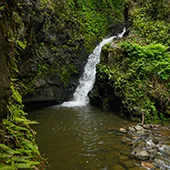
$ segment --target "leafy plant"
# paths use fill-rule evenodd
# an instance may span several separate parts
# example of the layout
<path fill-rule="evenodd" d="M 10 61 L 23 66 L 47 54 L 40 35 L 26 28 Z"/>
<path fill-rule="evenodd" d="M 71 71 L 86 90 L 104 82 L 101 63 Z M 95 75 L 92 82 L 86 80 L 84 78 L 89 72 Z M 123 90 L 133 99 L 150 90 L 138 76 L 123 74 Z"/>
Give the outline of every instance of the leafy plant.
<path fill-rule="evenodd" d="M 107 45 L 107 48 L 103 48 L 105 55 L 109 55 L 113 62 L 105 64 L 97 64 L 97 71 L 96 80 L 99 91 L 104 91 L 101 95 L 103 94 L 103 102 L 112 92 L 112 95 L 120 98 L 125 111 L 133 115 L 134 118 L 141 118 L 143 115 L 145 123 L 150 123 L 165 122 L 165 114 L 162 114 L 167 110 L 170 103 L 170 91 L 168 91 L 167 83 L 170 79 L 169 64 L 170 66 L 170 54 L 168 50 L 168 47 L 161 44 L 140 45 L 136 43 L 126 41 L 119 44 L 122 49 L 122 53 L 116 53 L 116 48 L 115 50 Z M 119 54 L 122 57 L 118 57 Z M 109 103 L 109 101 L 106 102 Z"/>

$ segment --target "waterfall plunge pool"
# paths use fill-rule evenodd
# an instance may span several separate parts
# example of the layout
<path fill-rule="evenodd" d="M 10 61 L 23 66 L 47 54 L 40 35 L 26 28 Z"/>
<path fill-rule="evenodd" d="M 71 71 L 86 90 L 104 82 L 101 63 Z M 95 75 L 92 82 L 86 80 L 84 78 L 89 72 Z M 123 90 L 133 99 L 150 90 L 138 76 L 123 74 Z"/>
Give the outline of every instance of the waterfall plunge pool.
<path fill-rule="evenodd" d="M 28 119 L 39 121 L 39 124 L 31 127 L 37 131 L 37 141 L 40 150 L 42 154 L 49 162 L 49 166 L 47 166 L 47 170 L 115 170 L 138 169 L 141 163 L 133 159 L 130 155 L 130 146 L 125 145 L 123 141 L 122 141 L 125 136 L 125 134 L 118 133 L 118 129 L 123 126 L 128 126 L 132 125 L 132 123 L 117 116 L 112 113 L 103 111 L 88 105 L 83 107 L 69 107 L 55 106 L 37 110 L 30 113 Z"/>
<path fill-rule="evenodd" d="M 29 115 L 30 119 L 40 122 L 38 126 L 33 127 L 37 132 L 37 142 L 39 145 L 40 150 L 44 157 L 48 158 L 49 165 L 46 169 L 51 170 L 118 170 L 134 168 L 139 168 L 141 162 L 131 160 L 130 151 L 130 147 L 124 144 L 121 140 L 126 136 L 119 133 L 118 129 L 125 125 L 127 126 L 133 124 L 119 117 L 108 112 L 104 112 L 89 105 L 87 95 L 93 86 L 95 79 L 96 70 L 95 69 L 96 64 L 100 61 L 100 55 L 102 46 L 111 41 L 116 37 L 121 38 L 126 30 L 124 27 L 124 31 L 116 36 L 114 36 L 103 40 L 94 50 L 92 54 L 90 54 L 82 76 L 79 81 L 79 85 L 77 88 L 72 101 L 66 102 L 59 106 L 55 106 L 31 112 Z"/>
<path fill-rule="evenodd" d="M 29 119 L 37 120 L 40 124 L 34 127 L 38 133 L 37 138 L 37 142 L 39 145 L 41 153 L 48 159 L 49 165 L 46 170 L 140 170 L 144 169 L 141 165 L 131 154 L 132 150 L 130 148 L 133 142 L 127 143 L 127 139 L 130 140 L 126 134 L 118 133 L 118 128 L 131 125 L 133 124 L 119 117 L 108 112 L 105 112 L 88 105 L 88 99 L 87 95 L 93 86 L 95 79 L 95 72 L 96 74 L 95 66 L 100 60 L 100 54 L 102 46 L 116 38 L 121 38 L 127 29 L 124 28 L 123 32 L 115 36 L 103 40 L 94 50 L 92 54 L 90 54 L 82 76 L 79 81 L 79 85 L 76 90 L 73 100 L 64 103 L 60 106 L 55 106 L 34 111 L 29 115 Z M 163 169 L 170 168 L 169 164 L 170 160 L 162 157 L 155 159 L 157 166 Z M 160 148 L 159 147 L 160 153 L 165 151 Z M 166 148 L 170 147 L 165 145 Z"/>

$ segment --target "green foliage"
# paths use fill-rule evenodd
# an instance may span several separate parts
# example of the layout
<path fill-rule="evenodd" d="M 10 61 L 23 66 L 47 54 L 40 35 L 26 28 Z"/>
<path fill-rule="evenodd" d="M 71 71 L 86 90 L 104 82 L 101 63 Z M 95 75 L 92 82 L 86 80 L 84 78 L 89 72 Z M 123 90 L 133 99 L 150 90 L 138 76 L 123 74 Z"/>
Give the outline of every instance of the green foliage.
<path fill-rule="evenodd" d="M 0 6 L 0 11 L 3 11 L 5 8 L 5 6 Z"/>
<path fill-rule="evenodd" d="M 54 2 L 53 0 L 40 0 L 40 9 L 45 10 L 43 9 L 47 8 L 54 11 L 54 4 L 53 6 Z"/>
<path fill-rule="evenodd" d="M 58 71 L 59 77 L 60 75 L 61 80 L 64 84 L 65 87 L 68 83 L 71 77 L 71 75 L 75 74 L 76 72 L 77 74 L 77 70 L 75 66 L 70 64 L 70 65 L 67 66 L 67 69 L 65 66 L 59 69 Z"/>
<path fill-rule="evenodd" d="M 42 158 L 38 150 L 38 148 L 35 142 L 35 133 L 32 129 L 31 130 L 29 125 L 38 123 L 34 121 L 31 121 L 25 118 L 26 113 L 23 110 L 22 100 L 21 96 L 17 90 L 15 89 L 13 84 L 12 83 L 11 87 L 13 95 L 11 96 L 8 108 L 9 110 L 9 116 L 5 119 L 3 119 L 3 125 L 4 129 L 5 137 L 3 144 L 0 144 L 0 169 L 9 169 L 13 170 L 26 169 L 37 169 L 41 162 L 42 162 Z"/>
<path fill-rule="evenodd" d="M 3 11 L 4 10 L 6 6 L 4 5 L 7 5 L 3 2 L 0 2 L 0 11 Z"/>
<path fill-rule="evenodd" d="M 170 8 L 169 0 L 156 0 L 154 1 L 150 0 L 146 0 L 148 1 L 144 4 L 143 5 L 144 10 L 146 11 L 148 16 L 149 16 L 155 20 L 164 20 L 168 21 L 169 17 L 168 19 L 169 16 L 168 15 L 170 11 L 169 6 Z"/>
<path fill-rule="evenodd" d="M 9 170 L 30 169 L 38 169 L 43 160 L 38 150 L 35 140 L 35 133 L 30 127 L 31 124 L 35 124 L 37 122 L 31 121 L 26 119 L 26 114 L 23 110 L 22 99 L 21 95 L 19 91 L 21 88 L 21 84 L 17 84 L 18 79 L 17 75 L 19 72 L 18 65 L 21 55 L 26 48 L 28 44 L 24 37 L 22 33 L 25 31 L 23 25 L 22 19 L 18 12 L 12 10 L 10 11 L 1 11 L 4 18 L 1 18 L 1 24 L 3 28 L 3 33 L 6 38 L 7 42 L 6 53 L 5 55 L 9 57 L 8 60 L 8 65 L 10 70 L 10 74 L 11 86 L 10 86 L 12 94 L 8 101 L 8 111 L 3 119 L 0 124 L 1 128 L 0 133 L 0 169 L 5 170 L 5 169 Z M 4 5 L 8 8 L 7 4 Z M 6 13 L 9 12 L 9 15 Z M 1 2 L 0 5 L 1 7 Z"/>
<path fill-rule="evenodd" d="M 166 115 L 167 110 L 169 110 L 168 105 L 170 105 L 170 93 L 169 88 L 167 85 L 170 79 L 170 54 L 168 51 L 168 47 L 161 44 L 139 45 L 140 44 L 124 41 L 126 42 L 120 43 L 123 53 L 121 54 L 111 53 L 112 49 L 108 47 L 103 49 L 108 50 L 108 54 L 110 57 L 120 59 L 116 62 L 113 62 L 108 65 L 98 64 L 97 69 L 97 84 L 99 88 L 106 89 L 111 89 L 117 97 L 121 98 L 124 108 L 127 112 L 132 113 L 135 118 L 138 117 L 140 118 L 143 112 L 145 115 L 145 123 L 156 123 L 160 122 L 164 123 L 166 120 L 167 113 Z M 117 57 L 117 55 L 124 55 L 121 57 Z"/>
<path fill-rule="evenodd" d="M 107 34 L 109 30 L 109 26 L 111 23 L 111 21 L 114 21 L 118 19 L 123 20 L 123 14 L 122 16 L 123 6 L 123 0 L 119 1 L 106 0 L 102 1 L 92 0 L 80 0 L 76 1 L 72 0 L 68 0 L 68 4 L 71 9 L 73 9 L 73 16 L 75 16 L 76 20 L 78 19 L 81 24 L 81 32 L 84 36 L 86 41 L 85 44 L 85 48 L 90 50 L 91 51 L 92 50 L 91 45 L 92 44 L 96 43 L 98 40 L 98 38 L 103 38 Z"/>
<path fill-rule="evenodd" d="M 131 59 L 134 59 L 133 64 L 132 62 L 131 67 L 135 68 L 135 72 L 141 79 L 143 78 L 147 78 L 149 75 L 154 74 L 163 80 L 168 80 L 170 77 L 170 53 L 167 51 L 168 47 L 160 44 L 152 44 L 145 46 L 141 46 L 137 44 L 129 43 L 123 43 L 122 46 L 124 50 L 125 56 Z M 131 60 L 128 61 L 131 62 Z"/>
<path fill-rule="evenodd" d="M 159 1 L 159 0 L 156 1 L 146 0 L 146 2 L 141 2 L 140 5 L 137 6 L 137 5 L 132 8 L 131 7 L 130 16 L 130 20 L 132 20 L 133 30 L 137 31 L 137 32 L 140 36 L 145 37 L 146 42 L 151 43 L 161 43 L 165 45 L 170 45 L 170 33 L 169 35 L 170 29 L 170 20 L 169 16 L 170 8 L 169 3 L 167 0 L 163 0 Z"/>
<path fill-rule="evenodd" d="M 10 87 L 12 91 L 12 98 L 17 102 L 21 104 L 22 104 L 22 98 L 18 91 L 15 89 L 13 84 L 11 84 L 11 87 Z"/>
<path fill-rule="evenodd" d="M 3 125 L 6 126 L 6 135 L 5 144 L 0 144 L 1 151 L 0 152 L 0 157 L 1 163 L 0 167 L 4 168 L 4 169 L 8 167 L 12 169 L 35 169 L 38 164 L 39 166 L 41 158 L 41 157 L 37 147 L 35 143 L 35 137 L 34 139 L 35 133 L 29 128 L 29 124 L 31 124 L 35 122 L 28 121 L 25 117 L 21 118 L 18 118 L 14 112 L 15 116 L 13 114 L 13 120 L 9 117 L 8 119 L 4 119 L 3 121 Z M 18 112 L 18 108 L 16 108 L 16 112 Z"/>
<path fill-rule="evenodd" d="M 26 47 L 27 46 L 26 41 L 24 41 L 16 40 L 17 45 L 22 49 L 24 50 Z"/>

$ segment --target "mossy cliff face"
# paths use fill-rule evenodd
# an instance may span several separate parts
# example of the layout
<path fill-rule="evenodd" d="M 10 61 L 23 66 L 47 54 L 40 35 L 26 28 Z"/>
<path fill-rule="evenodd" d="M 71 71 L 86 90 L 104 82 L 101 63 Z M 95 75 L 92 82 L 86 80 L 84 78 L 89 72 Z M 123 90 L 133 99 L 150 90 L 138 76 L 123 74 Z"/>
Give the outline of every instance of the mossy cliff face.
<path fill-rule="evenodd" d="M 10 1 L 10 4 L 6 4 L 10 11 L 11 23 L 15 30 L 14 40 L 17 48 L 18 48 L 18 55 L 16 59 L 18 71 L 14 76 L 17 82 L 23 85 L 25 89 L 21 90 L 24 98 L 24 102 L 51 101 L 56 103 L 60 103 L 71 97 L 78 83 L 78 79 L 82 73 L 82 69 L 84 65 L 88 55 L 99 41 L 112 30 L 112 32 L 117 32 L 116 25 L 120 24 L 121 28 L 123 25 L 123 15 L 122 11 L 123 7 L 122 2 L 113 3 L 109 1 L 102 2 L 92 1 L 87 2 L 81 1 L 74 2 L 70 0 L 66 1 L 45 0 L 29 1 L 19 0 L 21 1 Z M 112 19 L 113 23 L 109 24 Z"/>
<path fill-rule="evenodd" d="M 10 89 L 10 74 L 7 64 L 7 43 L 4 36 L 2 27 L 1 26 L 0 35 L 0 42 L 1 40 L 0 47 L 0 75 L 1 79 L 0 84 L 0 119 L 2 119 L 2 118 L 7 112 L 7 108 L 8 100 L 11 94 Z"/>
<path fill-rule="evenodd" d="M 92 105 L 96 105 L 105 109 L 115 109 L 118 104 L 120 115 L 121 115 L 130 119 L 145 122 L 146 123 L 155 122 L 155 123 L 168 121 L 170 116 L 170 62 L 169 43 L 170 33 L 169 35 L 170 28 L 168 12 L 169 14 L 169 3 L 165 0 L 160 2 L 156 1 L 153 2 L 148 0 L 147 4 L 140 1 L 130 1 L 126 4 L 129 9 L 129 18 L 130 32 L 128 36 L 120 40 L 116 40 L 102 48 L 101 61 L 97 68 L 96 82 L 92 90 L 89 95 L 91 100 L 90 101 Z M 151 11 L 156 11 L 158 12 L 153 15 Z M 157 6 L 161 8 L 154 8 Z"/>
<path fill-rule="evenodd" d="M 170 54 L 167 50 L 167 47 L 160 44 L 150 45 L 139 45 L 133 42 L 126 41 L 118 44 L 114 43 L 104 47 L 102 52 L 101 59 L 101 63 L 97 67 L 96 82 L 93 89 L 89 95 L 91 100 L 90 101 L 92 105 L 96 105 L 104 109 L 110 109 L 115 111 L 115 108 L 119 107 L 121 115 L 128 118 L 132 120 L 141 120 L 143 114 L 144 115 L 146 123 L 155 122 L 164 122 L 165 118 L 169 117 L 170 109 L 169 107 L 170 103 L 170 88 L 169 79 L 170 81 L 169 72 L 169 61 Z"/>
<path fill-rule="evenodd" d="M 44 162 L 38 150 L 35 140 L 35 132 L 31 129 L 29 125 L 35 123 L 26 119 L 26 114 L 23 110 L 22 97 L 24 97 L 24 103 L 46 101 L 60 103 L 67 99 L 71 96 L 75 89 L 88 55 L 99 41 L 110 32 L 117 32 L 116 25 L 119 24 L 123 28 L 123 15 L 122 10 L 123 8 L 122 1 L 113 1 L 108 0 L 104 1 L 90 0 L 85 1 L 63 0 L 60 1 L 56 0 L 2 0 L 0 3 L 0 73 L 1 80 L 0 85 L 0 169 L 44 169 Z"/>
<path fill-rule="evenodd" d="M 17 65 L 20 58 L 20 52 L 24 49 L 25 45 L 22 41 L 20 41 L 21 36 L 17 33 L 18 25 L 16 28 L 15 18 L 12 14 L 13 11 L 11 1 L 1 1 L 0 4 L 0 66 L 0 75 L 1 79 L 0 84 L 0 169 L 10 169 L 14 170 L 19 169 L 44 169 L 44 162 L 38 150 L 35 140 L 35 132 L 31 129 L 29 125 L 37 122 L 32 122 L 26 119 L 26 114 L 23 110 L 22 97 L 20 94 L 22 90 L 23 86 L 19 81 L 17 77 L 18 72 L 18 67 Z"/>

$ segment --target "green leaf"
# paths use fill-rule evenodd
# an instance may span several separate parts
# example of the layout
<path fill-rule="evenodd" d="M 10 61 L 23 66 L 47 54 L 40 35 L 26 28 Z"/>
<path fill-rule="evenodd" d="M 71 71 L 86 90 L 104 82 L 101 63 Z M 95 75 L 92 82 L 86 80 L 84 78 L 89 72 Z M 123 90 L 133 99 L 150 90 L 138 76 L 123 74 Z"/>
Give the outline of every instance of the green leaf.
<path fill-rule="evenodd" d="M 3 11 L 5 7 L 6 6 L 0 6 L 0 11 Z"/>
<path fill-rule="evenodd" d="M 4 165 L 0 164 L 0 170 L 17 170 L 17 168 L 12 166 Z"/>
<path fill-rule="evenodd" d="M 0 144 L 1 153 L 3 151 L 12 155 L 16 154 L 17 152 L 4 144 Z"/>
<path fill-rule="evenodd" d="M 16 41 L 19 46 L 24 50 L 26 47 L 26 42 L 25 41 L 23 42 L 19 40 Z"/>

